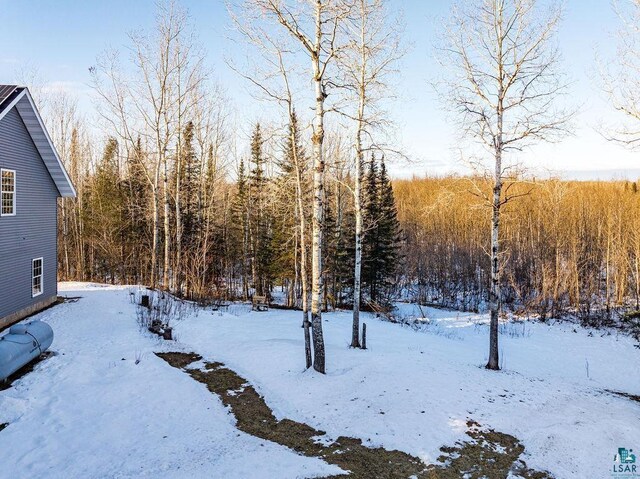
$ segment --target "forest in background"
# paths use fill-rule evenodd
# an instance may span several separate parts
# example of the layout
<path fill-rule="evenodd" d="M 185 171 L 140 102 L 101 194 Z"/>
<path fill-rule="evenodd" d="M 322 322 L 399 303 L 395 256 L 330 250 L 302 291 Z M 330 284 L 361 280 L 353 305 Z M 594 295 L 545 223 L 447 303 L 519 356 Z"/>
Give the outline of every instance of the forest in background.
<path fill-rule="evenodd" d="M 146 284 L 197 301 L 271 296 L 280 288 L 287 306 L 302 308 L 307 366 L 325 373 L 321 311 L 338 307 L 353 307 L 352 347 L 360 348 L 360 304 L 378 311 L 401 299 L 490 314 L 488 369 L 499 369 L 498 322 L 508 312 L 545 319 L 572 315 L 589 326 L 620 325 L 640 329 L 640 251 L 637 183 L 536 180 L 524 173 L 517 154 L 536 143 L 558 141 L 571 133 L 576 109 L 564 101 L 570 86 L 554 41 L 563 14 L 560 3 L 543 10 L 534 0 L 485 0 L 453 9 L 439 34 L 442 44 L 434 50 L 444 71 L 435 88 L 460 128 L 460 146 L 475 145 L 467 157 L 477 173 L 472 177 L 424 178 L 391 182 L 386 162 L 404 158 L 402 145 L 395 139 L 396 128 L 384 108 L 394 97 L 393 84 L 404 52 L 401 22 L 385 0 L 318 0 L 311 2 L 246 0 L 228 10 L 237 40 L 252 50 L 245 63 L 226 62 L 249 86 L 262 108 L 259 118 L 237 118 L 232 100 L 215 80 L 186 10 L 174 0 L 158 2 L 155 25 L 150 30 L 131 32 L 124 50 L 106 49 L 89 69 L 96 116 L 94 125 L 78 113 L 76 99 L 65 93 L 47 96 L 33 88 L 35 97 L 78 192 L 78 197 L 60 202 L 60 279 Z M 633 147 L 637 139 L 634 79 L 613 67 L 603 74 L 602 88 L 613 107 L 626 115 L 631 124 L 607 132 L 609 139 Z M 621 29 L 618 48 L 634 53 L 633 32 Z M 640 18 L 640 2 L 631 11 Z"/>
<path fill-rule="evenodd" d="M 279 56 L 278 64 L 286 95 L 256 73 L 250 81 L 265 92 L 280 91 L 275 103 L 286 104 L 289 114 L 254 126 L 249 140 L 239 134 L 230 100 L 202 65 L 205 57 L 189 27 L 188 13 L 171 2 L 159 5 L 156 29 L 151 35 L 130 34 L 132 71 L 118 51 L 103 52 L 92 69 L 97 111 L 107 140 L 96 139 L 72 95 L 34 92 L 62 158 L 78 191 L 78 197 L 60 202 L 59 278 L 117 283 L 142 283 L 162 287 L 189 299 L 248 298 L 253 294 L 269 295 L 279 287 L 288 306 L 302 307 L 303 279 L 311 269 L 313 162 L 308 120 L 296 116 L 291 74 Z M 637 183 L 534 180 L 503 176 L 505 196 L 515 197 L 503 206 L 500 257 L 501 303 L 513 312 L 547 318 L 573 314 L 590 324 L 611 323 L 619 312 L 640 308 L 640 207 Z M 491 177 L 416 178 L 391 182 L 386 172 L 385 152 L 399 150 L 371 139 L 357 149 L 361 158 L 362 274 L 363 300 L 383 306 L 398 298 L 470 311 L 487 310 L 490 293 L 490 238 L 487 231 L 492 209 L 486 204 L 493 185 Z M 345 128 L 343 122 L 330 123 L 325 134 L 326 166 L 323 236 L 322 301 L 324 309 L 353 305 L 356 212 L 353 134 L 380 135 L 387 119 L 370 96 L 371 115 L 360 120 L 358 129 Z M 353 92 L 341 98 L 342 105 L 359 104 L 366 95 L 355 78 L 349 83 L 339 72 L 353 65 L 342 59 L 333 75 L 352 87 Z M 360 50 L 387 67 L 398 57 L 379 47 L 362 44 Z M 381 27 L 382 4 L 372 2 L 360 17 Z M 371 76 L 373 98 L 382 98 L 384 71 Z M 377 37 L 397 46 L 397 37 L 380 30 Z"/>
<path fill-rule="evenodd" d="M 299 223 L 296 218 L 293 149 L 297 148 L 299 157 L 307 158 L 299 137 L 294 144 L 285 137 L 274 140 L 273 155 L 267 154 L 264 135 L 259 124 L 255 125 L 247 159 L 240 158 L 236 181 L 232 181 L 218 170 L 213 148 L 197 149 L 192 123 L 188 123 L 183 134 L 182 156 L 176 159 L 168 176 L 169 204 L 168 226 L 170 238 L 176 239 L 176 196 L 181 198 L 181 250 L 179 258 L 175 240 L 169 246 L 168 284 L 161 285 L 179 296 L 199 301 L 217 298 L 246 300 L 253 295 L 271 295 L 277 288 L 285 293 L 285 305 L 300 308 L 302 301 L 300 261 Z M 129 157 L 114 138 L 110 138 L 94 160 L 87 163 L 76 129 L 70 135 L 69 158 L 70 173 L 79 196 L 61 202 L 59 228 L 59 279 L 131 284 L 152 284 L 151 252 L 153 248 L 152 191 L 144 173 L 147 160 L 140 141 Z M 364 217 L 365 225 L 363 281 L 369 299 L 386 303 L 397 296 L 397 276 L 400 272 L 403 238 L 398 220 L 391 183 L 383 157 L 372 154 L 367 162 L 364 178 Z M 340 162 L 349 153 L 341 150 L 338 142 L 335 152 L 336 162 L 330 164 L 336 178 L 328 182 L 324 229 L 327 260 L 324 275 L 323 303 L 325 309 L 348 305 L 352 302 L 354 214 L 351 176 L 346 165 Z M 304 190 L 305 204 L 310 202 L 311 187 L 306 168 Z M 161 262 L 156 277 L 165 268 Z M 161 238 L 159 250 L 165 249 Z"/>
<path fill-rule="evenodd" d="M 520 196 L 505 207 L 503 221 L 503 305 L 514 313 L 547 319 L 575 315 L 588 325 L 614 324 L 621 314 L 640 307 L 640 195 L 636 181 L 599 181 L 533 180 L 513 182 L 511 192 Z M 196 149 L 192 123 L 185 128 L 180 183 L 175 168 L 170 175 L 170 198 L 175 198 L 175 184 L 181 187 L 183 223 L 181 268 L 171 263 L 171 290 L 191 299 L 204 300 L 213 298 L 246 299 L 252 295 L 283 291 L 286 306 L 301 306 L 299 223 L 296 219 L 292 155 L 294 146 L 305 157 L 304 146 L 281 138 L 268 155 L 260 125 L 255 126 L 250 145 L 251 156 L 241 162 L 235 182 L 217 170 L 212 148 Z M 476 192 L 492 188 L 489 179 L 466 177 L 419 178 L 389 181 L 383 157 L 370 156 L 365 169 L 365 219 L 363 281 L 366 299 L 383 304 L 400 299 L 470 311 L 485 311 L 488 294 L 489 257 L 486 227 L 490 212 Z M 152 194 L 143 173 L 144 154 L 141 147 L 130 157 L 123 155 L 116 139 L 110 139 L 93 162 L 82 158 L 78 134 L 73 129 L 69 147 L 70 173 L 78 190 L 78 198 L 64 200 L 60 207 L 60 279 L 115 283 L 150 283 L 153 233 L 150 220 Z M 352 303 L 354 214 L 351 176 L 338 140 L 330 157 L 333 176 L 327 187 L 326 261 L 323 298 L 325 308 L 348 307 Z M 176 216 L 171 214 L 169 224 L 174 238 Z M 170 247 L 171 259 L 176 262 L 175 246 Z M 305 196 L 310 195 L 310 182 L 306 181 Z"/>
<path fill-rule="evenodd" d="M 504 306 L 519 314 L 547 319 L 575 315 L 588 325 L 613 324 L 618 318 L 618 313 L 640 308 L 640 196 L 637 182 L 621 181 L 573 181 L 547 179 L 515 182 L 511 186 L 512 195 L 520 195 L 504 207 L 501 263 L 504 273 L 501 279 Z M 394 181 L 400 223 L 406 239 L 403 249 L 406 288 L 415 300 L 468 311 L 484 310 L 488 293 L 489 255 L 489 239 L 485 233 L 490 214 L 476 191 L 491 191 L 490 181 L 480 178 L 448 177 Z"/>

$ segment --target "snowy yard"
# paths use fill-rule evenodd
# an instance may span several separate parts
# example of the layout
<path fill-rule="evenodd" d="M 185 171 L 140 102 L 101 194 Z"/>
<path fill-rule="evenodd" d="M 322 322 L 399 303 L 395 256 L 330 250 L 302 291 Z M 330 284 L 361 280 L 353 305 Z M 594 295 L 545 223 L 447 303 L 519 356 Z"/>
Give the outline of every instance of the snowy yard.
<path fill-rule="evenodd" d="M 80 301 L 57 306 L 36 316 L 52 325 L 56 335 L 52 349 L 57 353 L 0 394 L 0 424 L 10 424 L 0 432 L 0 477 L 38 477 L 56 478 L 205 477 L 271 478 L 320 477 L 340 473 L 340 469 L 321 460 L 300 455 L 283 446 L 238 431 L 234 417 L 206 387 L 152 353 L 163 351 L 195 352 L 207 360 L 221 362 L 254 385 L 278 418 L 288 418 L 327 432 L 330 439 L 349 436 L 362 439 L 367 446 L 401 450 L 432 464 L 440 455 L 440 448 L 466 439 L 467 420 L 517 437 L 525 447 L 524 459 L 529 467 L 548 471 L 558 478 L 609 478 L 614 455 L 620 446 L 640 450 L 640 403 L 605 392 L 611 390 L 640 395 L 640 352 L 629 338 L 575 328 L 569 325 L 519 324 L 506 325 L 502 340 L 503 372 L 485 371 L 488 332 L 482 316 L 424 309 L 431 322 L 419 332 L 366 315 L 368 351 L 348 349 L 352 319 L 349 312 L 326 314 L 324 323 L 327 352 L 327 376 L 304 370 L 304 355 L 300 313 L 293 311 L 250 312 L 248 306 L 234 305 L 226 312 L 201 311 L 173 324 L 178 342 L 165 342 L 139 329 L 128 288 L 70 283 L 60 285 L 60 295 L 81 296 Z M 402 305 L 403 314 L 417 314 L 410 305 Z"/>

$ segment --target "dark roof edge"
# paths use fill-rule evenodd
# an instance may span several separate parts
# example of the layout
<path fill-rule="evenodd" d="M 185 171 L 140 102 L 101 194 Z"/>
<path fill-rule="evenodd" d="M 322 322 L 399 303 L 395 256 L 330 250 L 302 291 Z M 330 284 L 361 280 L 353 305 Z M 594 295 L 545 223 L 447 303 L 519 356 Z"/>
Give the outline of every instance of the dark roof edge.
<path fill-rule="evenodd" d="M 52 168 L 57 166 L 63 174 L 64 178 L 64 183 L 59 184 L 54 180 L 59 193 L 61 197 L 76 197 L 76 191 L 61 160 L 38 111 L 27 87 L 20 87 L 19 90 L 11 94 L 11 99 L 2 103 L 0 110 L 0 120 L 13 108 L 17 105 L 20 100 L 24 98 L 28 101 L 30 107 L 34 113 L 38 123 L 38 127 L 44 135 L 47 141 L 48 148 L 55 159 L 54 166 L 52 166 L 45 161 L 45 152 L 48 156 L 49 151 L 39 151 L 41 157 L 50 174 L 54 179 Z M 29 134 L 33 137 L 34 133 L 26 124 Z M 21 110 L 17 109 L 19 114 Z M 41 149 L 36 145 L 39 150 Z"/>
<path fill-rule="evenodd" d="M 24 87 L 15 86 L 14 91 L 5 97 L 0 99 L 0 119 L 4 116 L 5 112 L 9 111 L 15 103 L 17 98 L 26 88 Z M 0 85 L 2 87 L 7 85 Z"/>

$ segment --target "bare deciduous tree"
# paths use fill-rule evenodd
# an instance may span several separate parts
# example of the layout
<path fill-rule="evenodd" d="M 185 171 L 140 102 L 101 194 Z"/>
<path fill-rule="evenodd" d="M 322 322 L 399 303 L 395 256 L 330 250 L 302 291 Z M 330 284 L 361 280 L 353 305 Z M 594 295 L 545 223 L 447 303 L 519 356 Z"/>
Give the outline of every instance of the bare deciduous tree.
<path fill-rule="evenodd" d="M 102 117 L 118 134 L 126 149 L 133 150 L 140 134 L 151 146 L 155 161 L 151 172 L 146 171 L 153 195 L 153 245 L 151 257 L 151 286 L 156 285 L 160 239 L 160 197 L 162 193 L 164 230 L 163 286 L 170 289 L 171 253 L 171 209 L 169 176 L 170 148 L 174 140 L 180 138 L 185 109 L 191 107 L 201 99 L 197 93 L 206 76 L 202 65 L 204 56 L 197 46 L 190 28 L 188 14 L 173 1 L 158 4 L 155 27 L 152 33 L 134 32 L 129 35 L 131 43 L 133 73 L 129 76 L 120 64 L 118 52 L 106 52 L 91 70 L 94 88 L 100 100 L 99 111 Z M 177 237 L 179 243 L 180 233 L 180 200 L 178 196 L 176 209 Z M 180 140 L 176 148 L 180 150 Z"/>
<path fill-rule="evenodd" d="M 386 118 L 380 110 L 380 101 L 390 94 L 387 82 L 396 62 L 403 54 L 400 44 L 400 26 L 393 20 L 385 0 L 355 0 L 353 10 L 348 21 L 344 23 L 346 34 L 349 39 L 348 46 L 339 58 L 345 86 L 355 107 L 355 111 L 352 115 L 343 109 L 341 112 L 356 122 L 355 147 L 354 199 L 355 221 L 355 249 L 353 301 L 353 317 L 351 347 L 360 348 L 359 331 L 359 319 L 361 295 L 362 247 L 363 234 L 362 189 L 364 154 L 375 142 L 373 133 L 386 125 Z"/>
<path fill-rule="evenodd" d="M 640 147 L 640 0 L 629 0 L 624 2 L 618 1 L 614 2 L 615 9 L 622 24 L 617 34 L 617 48 L 615 58 L 601 73 L 603 88 L 614 108 L 623 114 L 623 121 L 617 127 L 607 128 L 606 136 L 610 139 L 633 149 Z"/>
<path fill-rule="evenodd" d="M 305 355 L 306 367 L 310 368 L 313 363 L 311 349 L 309 310 L 309 289 L 307 231 L 307 208 L 305 208 L 305 159 L 300 157 L 298 149 L 299 122 L 295 110 L 291 68 L 286 65 L 285 57 L 288 53 L 286 41 L 272 34 L 259 25 L 259 17 L 255 18 L 255 12 L 251 8 L 254 4 L 248 3 L 249 9 L 241 19 L 231 10 L 232 17 L 237 28 L 250 43 L 260 51 L 260 67 L 256 66 L 250 73 L 245 72 L 229 61 L 231 68 L 242 76 L 256 87 L 260 95 L 285 107 L 288 121 L 287 134 L 295 171 L 295 190 L 296 202 L 295 215 L 298 220 L 298 237 L 300 252 L 299 264 L 302 295 L 302 309 L 305 344 Z"/>
<path fill-rule="evenodd" d="M 312 261 L 312 294 L 311 309 L 314 351 L 314 369 L 321 373 L 325 373 L 325 351 L 321 317 L 323 282 L 323 239 L 325 187 L 325 162 L 324 151 L 326 100 L 330 86 L 328 69 L 334 64 L 341 47 L 339 37 L 340 27 L 347 17 L 351 9 L 349 3 L 342 0 L 309 0 L 301 2 L 278 0 L 250 0 L 251 4 L 266 16 L 281 25 L 297 45 L 297 50 L 306 54 L 311 64 L 310 72 L 315 102 L 315 110 L 312 139 L 314 164 L 313 171 Z"/>
<path fill-rule="evenodd" d="M 537 141 L 552 141 L 567 132 L 567 123 L 573 113 L 558 106 L 557 98 L 566 92 L 567 85 L 559 69 L 559 55 L 553 41 L 561 16 L 561 9 L 555 5 L 544 11 L 537 0 L 482 0 L 478 2 L 460 4 L 453 10 L 449 27 L 445 35 L 445 46 L 440 50 L 442 54 L 441 62 L 450 69 L 450 75 L 444 83 L 447 100 L 451 109 L 458 114 L 464 134 L 478 141 L 490 152 L 494 161 L 492 171 L 493 184 L 491 195 L 485 196 L 491 209 L 491 237 L 490 250 L 491 270 L 489 304 L 491 318 L 488 369 L 499 370 L 498 335 L 498 319 L 501 306 L 500 278 L 501 274 L 500 220 L 502 207 L 511 197 L 503 189 L 505 179 L 512 176 L 512 166 L 505 157 L 505 153 L 521 150 Z"/>

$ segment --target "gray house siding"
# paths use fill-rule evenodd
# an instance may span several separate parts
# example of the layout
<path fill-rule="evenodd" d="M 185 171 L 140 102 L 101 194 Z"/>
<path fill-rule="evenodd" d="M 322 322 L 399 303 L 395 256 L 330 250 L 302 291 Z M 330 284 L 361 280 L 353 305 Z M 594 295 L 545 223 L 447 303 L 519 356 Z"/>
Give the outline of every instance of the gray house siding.
<path fill-rule="evenodd" d="M 20 318 L 15 315 L 27 314 L 50 303 L 57 296 L 57 199 L 59 193 L 18 112 L 13 108 L 0 121 L 0 168 L 16 170 L 16 216 L 0 216 L 0 328 Z M 43 294 L 32 298 L 32 259 L 43 257 Z"/>

